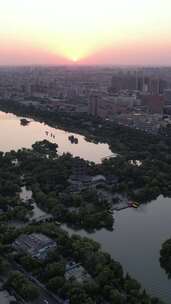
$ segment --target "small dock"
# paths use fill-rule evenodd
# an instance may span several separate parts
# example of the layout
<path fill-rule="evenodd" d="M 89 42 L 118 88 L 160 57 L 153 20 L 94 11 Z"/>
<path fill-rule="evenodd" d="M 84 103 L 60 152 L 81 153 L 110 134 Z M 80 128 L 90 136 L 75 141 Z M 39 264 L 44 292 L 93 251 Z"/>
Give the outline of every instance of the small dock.
<path fill-rule="evenodd" d="M 128 205 L 126 206 L 116 206 L 112 209 L 115 211 L 120 211 L 130 208 Z"/>

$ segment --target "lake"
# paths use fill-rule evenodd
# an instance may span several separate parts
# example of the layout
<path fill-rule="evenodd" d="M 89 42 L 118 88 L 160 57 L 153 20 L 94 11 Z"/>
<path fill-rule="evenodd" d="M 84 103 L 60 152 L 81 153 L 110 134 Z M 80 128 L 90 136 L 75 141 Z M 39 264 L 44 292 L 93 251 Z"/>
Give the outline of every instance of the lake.
<path fill-rule="evenodd" d="M 163 198 L 161 195 L 158 199 L 137 209 L 128 209 L 114 213 L 115 220 L 114 227 L 114 231 L 111 232 L 103 229 L 92 234 L 89 234 L 84 231 L 76 232 L 81 235 L 90 237 L 99 242 L 104 250 L 110 253 L 113 258 L 121 263 L 124 270 L 130 273 L 132 277 L 136 278 L 149 293 L 162 299 L 169 304 L 171 303 L 171 280 L 168 280 L 167 276 L 160 266 L 159 261 L 159 252 L 162 244 L 167 238 L 171 237 L 171 199 Z M 79 156 L 87 160 L 100 163 L 102 158 L 110 156 L 112 153 L 107 144 L 100 144 L 90 143 L 85 140 L 82 135 L 74 134 L 78 139 L 79 143 L 76 145 L 71 144 L 67 137 L 72 134 L 59 129 L 52 128 L 42 123 L 31 120 L 30 124 L 26 126 L 21 126 L 20 122 L 20 118 L 12 114 L 7 114 L 0 111 L 0 150 L 5 152 L 12 150 L 17 150 L 23 147 L 30 148 L 34 142 L 46 139 L 59 145 L 58 151 L 61 155 L 64 152 L 69 152 L 75 156 Z M 73 230 L 63 227 L 73 234 Z M 55 137 L 51 137 L 51 132 Z"/>
<path fill-rule="evenodd" d="M 17 150 L 21 148 L 31 148 L 32 144 L 38 141 L 46 139 L 51 142 L 58 144 L 58 153 L 60 154 L 68 152 L 74 156 L 78 156 L 85 159 L 85 160 L 92 161 L 96 163 L 100 163 L 103 158 L 113 155 L 108 145 L 109 144 L 97 144 L 90 142 L 86 141 L 83 136 L 76 134 L 67 132 L 60 129 L 56 129 L 48 126 L 48 125 L 29 119 L 31 122 L 26 126 L 22 126 L 20 123 L 20 118 L 15 115 L 8 113 L 0 112 L 0 151 L 7 152 L 11 150 Z M 78 144 L 72 144 L 68 139 L 69 135 L 73 135 L 78 138 Z"/>
<path fill-rule="evenodd" d="M 92 234 L 89 234 L 84 231 L 75 232 L 69 228 L 63 227 L 71 233 L 78 233 L 82 236 L 87 236 L 99 242 L 104 250 L 111 254 L 113 258 L 121 263 L 125 272 L 129 272 L 132 277 L 136 278 L 149 293 L 160 298 L 169 304 L 171 303 L 171 280 L 168 279 L 166 273 L 160 266 L 159 260 L 161 244 L 167 239 L 171 237 L 171 200 L 160 196 L 158 199 L 137 209 L 130 208 L 119 212 L 115 212 L 114 217 L 115 217 L 114 230 L 111 232 L 103 229 Z"/>

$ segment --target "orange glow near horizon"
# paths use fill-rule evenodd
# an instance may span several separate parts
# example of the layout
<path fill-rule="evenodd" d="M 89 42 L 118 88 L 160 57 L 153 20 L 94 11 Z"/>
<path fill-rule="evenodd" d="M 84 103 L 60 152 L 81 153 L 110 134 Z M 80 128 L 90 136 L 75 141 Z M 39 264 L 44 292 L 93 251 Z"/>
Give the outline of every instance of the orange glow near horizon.
<path fill-rule="evenodd" d="M 72 59 L 72 61 L 76 63 L 77 61 L 78 63 L 79 59 L 75 57 L 75 58 Z"/>
<path fill-rule="evenodd" d="M 27 1 L 19 0 L 9 0 L 1 1 L 0 20 L 0 64 L 7 63 L 55 63 L 100 64 L 121 64 L 138 63 L 148 63 L 152 62 L 160 64 L 166 63 L 167 64 L 171 63 L 171 20 L 171 0 L 122 0 L 118 1 L 114 0 L 41 0 L 31 0 Z"/>

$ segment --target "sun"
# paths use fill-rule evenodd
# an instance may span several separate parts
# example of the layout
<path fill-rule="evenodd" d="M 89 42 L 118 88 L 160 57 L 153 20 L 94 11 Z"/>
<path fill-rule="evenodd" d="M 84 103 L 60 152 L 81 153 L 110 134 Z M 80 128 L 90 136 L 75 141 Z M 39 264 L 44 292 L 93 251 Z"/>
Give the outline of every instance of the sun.
<path fill-rule="evenodd" d="M 78 62 L 78 58 L 77 57 L 73 57 L 72 60 L 75 64 L 76 63 Z"/>

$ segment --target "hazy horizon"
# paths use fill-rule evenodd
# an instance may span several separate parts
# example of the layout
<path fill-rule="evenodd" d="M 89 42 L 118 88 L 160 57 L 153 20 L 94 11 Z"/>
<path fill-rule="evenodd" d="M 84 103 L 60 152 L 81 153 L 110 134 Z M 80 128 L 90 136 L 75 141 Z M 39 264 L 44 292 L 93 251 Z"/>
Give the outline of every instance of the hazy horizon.
<path fill-rule="evenodd" d="M 140 2 L 136 0 L 128 0 L 117 2 L 113 0 L 87 0 L 86 2 L 81 0 L 72 0 L 68 1 L 50 0 L 25 1 L 21 0 L 7 0 L 1 3 L 0 20 L 0 37 L 1 41 L 0 50 L 0 65 L 14 66 L 23 65 L 67 65 L 75 63 L 82 65 L 92 65 L 153 66 L 171 66 L 171 0 L 143 0 Z"/>

